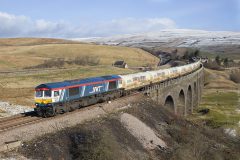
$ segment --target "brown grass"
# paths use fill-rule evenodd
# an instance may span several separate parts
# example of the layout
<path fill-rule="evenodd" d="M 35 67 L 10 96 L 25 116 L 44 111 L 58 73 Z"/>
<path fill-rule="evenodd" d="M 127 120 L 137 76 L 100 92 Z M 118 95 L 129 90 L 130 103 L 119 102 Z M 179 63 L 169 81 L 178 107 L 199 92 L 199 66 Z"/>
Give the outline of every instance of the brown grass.
<path fill-rule="evenodd" d="M 114 61 L 119 60 L 125 60 L 129 66 L 143 66 L 148 64 L 155 65 L 158 63 L 158 59 L 150 54 L 140 49 L 123 47 L 111 46 L 96 45 L 90 44 L 85 44 L 77 43 L 79 44 L 67 43 L 65 42 L 61 44 L 57 43 L 53 43 L 47 42 L 51 40 L 46 41 L 47 44 L 35 45 L 39 43 L 35 38 L 32 43 L 30 39 L 27 42 L 21 43 L 21 39 L 13 40 L 11 38 L 11 43 L 6 40 L 6 44 L 18 44 L 16 45 L 5 45 L 1 46 L 0 51 L 0 70 L 9 70 L 20 69 L 28 67 L 35 66 L 41 64 L 46 60 L 51 59 L 61 58 L 65 60 L 72 59 L 79 57 L 84 57 L 88 56 L 92 58 L 99 57 L 100 65 L 111 65 Z M 5 39 L 1 39 L 0 44 L 4 42 Z M 18 45 L 24 43 L 28 45 Z M 40 39 L 41 42 L 45 39 Z M 34 43 L 34 45 L 31 44 Z"/>
<path fill-rule="evenodd" d="M 83 78 L 114 74 L 134 73 L 134 71 L 127 69 L 123 69 L 110 66 L 96 66 L 86 66 L 76 67 L 69 69 L 43 69 L 35 70 L 27 72 L 19 73 L 4 74 L 0 74 L 0 101 L 7 101 L 11 103 L 25 105 L 32 106 L 34 102 L 34 88 L 38 85 L 44 83 L 62 81 L 66 80 Z"/>
<path fill-rule="evenodd" d="M 46 38 L 1 38 L 0 41 L 0 46 L 19 46 L 34 45 L 51 44 L 72 43 L 80 43 L 78 42 L 67 40 L 62 39 Z"/>
<path fill-rule="evenodd" d="M 229 71 L 219 71 L 208 69 L 205 68 L 205 88 L 209 89 L 213 88 L 218 89 L 237 89 L 238 87 L 238 85 L 230 79 L 230 75 Z"/>

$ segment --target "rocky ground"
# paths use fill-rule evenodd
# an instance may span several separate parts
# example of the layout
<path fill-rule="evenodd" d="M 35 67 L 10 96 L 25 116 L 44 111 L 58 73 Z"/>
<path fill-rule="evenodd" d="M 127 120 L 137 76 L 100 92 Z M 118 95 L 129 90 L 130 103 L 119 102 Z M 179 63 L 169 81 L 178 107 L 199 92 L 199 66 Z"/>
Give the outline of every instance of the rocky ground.
<path fill-rule="evenodd" d="M 11 104 L 7 102 L 0 102 L 0 118 L 3 117 L 7 117 L 17 114 L 26 112 L 33 111 L 33 108 L 28 106 L 17 105 Z"/>
<path fill-rule="evenodd" d="M 170 113 L 167 109 L 159 106 L 154 102 L 147 98 L 141 98 L 133 104 L 124 104 L 123 110 L 118 111 L 74 127 L 69 127 L 57 132 L 53 134 L 47 134 L 31 141 L 27 141 L 16 151 L 5 154 L 1 158 L 6 157 L 36 159 L 110 159 L 174 159 L 178 160 L 193 159 L 225 159 L 238 160 L 240 156 L 240 138 L 231 138 L 221 129 L 211 129 L 205 126 L 187 121 Z M 106 112 L 108 110 L 103 108 Z"/>

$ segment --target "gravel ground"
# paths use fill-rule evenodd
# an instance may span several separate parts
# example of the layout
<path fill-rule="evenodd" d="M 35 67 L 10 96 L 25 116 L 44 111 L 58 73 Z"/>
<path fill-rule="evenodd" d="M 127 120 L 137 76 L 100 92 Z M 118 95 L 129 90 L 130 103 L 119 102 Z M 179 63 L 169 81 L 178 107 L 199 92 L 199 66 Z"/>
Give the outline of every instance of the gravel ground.
<path fill-rule="evenodd" d="M 7 102 L 0 102 L 0 110 L 4 112 L 2 113 L 0 113 L 0 117 L 6 117 L 21 113 L 32 111 L 33 111 L 33 108 L 28 106 L 14 105 Z"/>
<path fill-rule="evenodd" d="M 154 132 L 151 128 L 141 121 L 135 117 L 129 114 L 125 113 L 124 112 L 121 116 L 121 123 L 126 127 L 129 132 L 139 140 L 144 147 L 144 148 L 152 150 L 158 147 L 166 148 L 167 147 L 164 141 L 159 138 Z"/>

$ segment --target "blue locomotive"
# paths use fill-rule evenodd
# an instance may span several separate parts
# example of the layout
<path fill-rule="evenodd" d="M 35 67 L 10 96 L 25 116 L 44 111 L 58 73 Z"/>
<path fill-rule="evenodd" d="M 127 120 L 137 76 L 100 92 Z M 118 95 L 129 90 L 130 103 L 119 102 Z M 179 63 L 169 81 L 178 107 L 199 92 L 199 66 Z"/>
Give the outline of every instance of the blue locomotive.
<path fill-rule="evenodd" d="M 119 84 L 121 81 L 121 77 L 117 75 L 108 75 L 110 76 L 94 77 L 95 78 L 80 79 L 67 81 L 52 83 L 41 84 L 35 88 L 35 106 L 36 106 L 35 110 L 39 116 L 53 116 L 57 114 L 66 112 L 85 106 L 112 99 L 121 96 L 119 90 Z"/>

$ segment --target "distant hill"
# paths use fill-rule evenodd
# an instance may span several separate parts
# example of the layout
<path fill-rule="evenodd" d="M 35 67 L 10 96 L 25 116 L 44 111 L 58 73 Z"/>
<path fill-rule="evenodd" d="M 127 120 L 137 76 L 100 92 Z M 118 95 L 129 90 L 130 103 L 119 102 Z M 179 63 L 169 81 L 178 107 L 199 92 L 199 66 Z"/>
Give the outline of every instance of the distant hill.
<path fill-rule="evenodd" d="M 0 38 L 0 46 L 19 46 L 34 45 L 51 44 L 56 44 L 73 43 L 81 43 L 79 42 L 68 40 L 61 39 L 47 38 Z"/>
<path fill-rule="evenodd" d="M 164 30 L 157 32 L 144 33 L 136 34 L 121 35 L 110 37 L 101 38 L 75 39 L 74 40 L 90 42 L 94 42 L 102 44 L 107 44 L 125 46 L 147 46 L 151 46 L 174 47 L 197 47 L 210 46 L 223 45 L 221 44 L 228 45 L 240 45 L 240 32 L 215 31 L 192 30 L 182 29 L 174 29 L 170 30 Z"/>
<path fill-rule="evenodd" d="M 238 57 L 240 60 L 240 32 L 216 31 L 191 30 L 183 29 L 173 29 L 171 30 L 165 30 L 158 32 L 135 34 L 122 35 L 110 37 L 100 38 L 77 39 L 73 39 L 83 42 L 94 42 L 98 44 L 103 44 L 121 46 L 135 47 L 144 48 L 153 48 L 157 47 L 160 48 L 164 48 L 165 51 L 168 48 L 198 48 L 204 51 L 222 55 L 228 54 L 229 56 L 234 58 Z"/>

